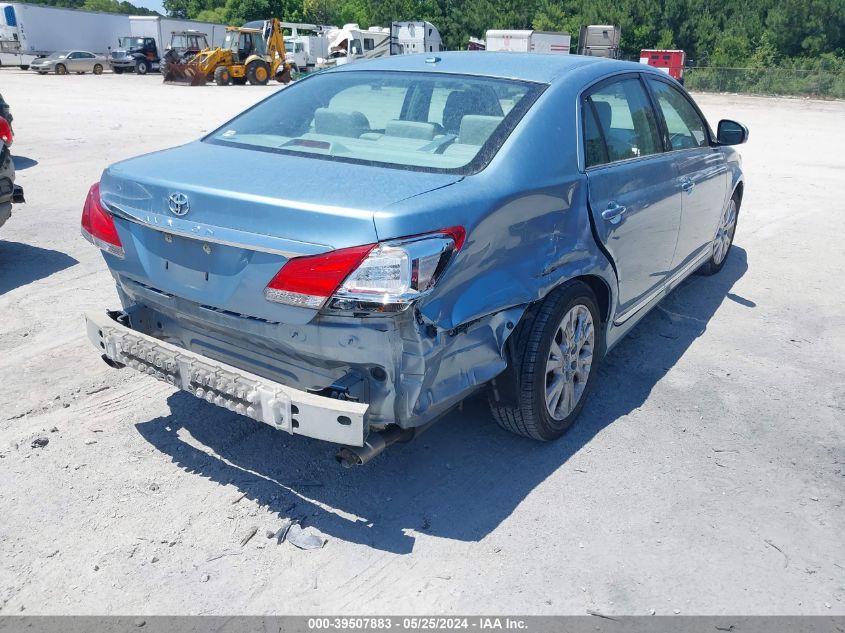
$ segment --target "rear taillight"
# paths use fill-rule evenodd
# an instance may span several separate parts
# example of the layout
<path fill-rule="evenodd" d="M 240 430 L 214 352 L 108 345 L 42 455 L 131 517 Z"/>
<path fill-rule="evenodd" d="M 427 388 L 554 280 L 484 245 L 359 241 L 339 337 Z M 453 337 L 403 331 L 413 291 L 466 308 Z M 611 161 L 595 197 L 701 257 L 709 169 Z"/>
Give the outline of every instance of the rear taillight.
<path fill-rule="evenodd" d="M 270 301 L 304 307 L 319 309 L 345 279 L 362 261 L 376 244 L 336 250 L 323 254 L 290 259 L 279 271 L 265 289 L 265 297 Z"/>
<path fill-rule="evenodd" d="M 104 251 L 119 258 L 124 258 L 125 254 L 112 217 L 103 207 L 100 198 L 100 190 L 99 183 L 95 183 L 90 188 L 84 204 L 81 221 L 82 235 L 90 242 Z"/>
<path fill-rule="evenodd" d="M 6 146 L 11 146 L 13 142 L 13 134 L 10 125 L 6 119 L 0 116 L 0 141 L 4 142 Z"/>
<path fill-rule="evenodd" d="M 465 233 L 463 227 L 452 227 L 428 234 L 357 247 L 336 250 L 320 255 L 295 258 L 288 261 L 265 289 L 265 297 L 271 301 L 315 309 L 326 307 L 335 310 L 397 311 L 403 309 L 432 290 L 451 259 L 464 243 Z"/>

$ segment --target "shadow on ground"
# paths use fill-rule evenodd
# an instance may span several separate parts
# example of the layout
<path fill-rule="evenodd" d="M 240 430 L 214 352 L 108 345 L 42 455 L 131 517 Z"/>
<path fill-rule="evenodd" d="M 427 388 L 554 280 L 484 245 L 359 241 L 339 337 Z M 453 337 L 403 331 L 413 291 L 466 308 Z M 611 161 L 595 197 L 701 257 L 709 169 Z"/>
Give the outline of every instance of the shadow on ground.
<path fill-rule="evenodd" d="M 483 395 L 468 399 L 462 411 L 452 413 L 411 444 L 395 446 L 364 468 L 346 470 L 334 465 L 332 446 L 305 438 L 287 436 L 267 426 L 202 402 L 181 391 L 168 399 L 172 414 L 136 425 L 143 436 L 185 470 L 221 484 L 230 484 L 280 516 L 300 516 L 330 537 L 396 553 L 409 553 L 414 547 L 414 531 L 452 539 L 475 541 L 487 535 L 515 510 L 523 499 L 608 425 L 643 404 L 653 388 L 705 330 L 708 322 L 747 267 L 745 250 L 735 247 L 719 276 L 689 278 L 644 319 L 606 358 L 592 397 L 574 428 L 558 443 L 541 444 L 503 432 L 491 421 Z"/>
<path fill-rule="evenodd" d="M 13 161 L 16 171 L 24 170 L 37 165 L 39 161 L 26 157 L 13 155 L 12 157 Z"/>
<path fill-rule="evenodd" d="M 48 276 L 77 264 L 77 260 L 67 254 L 22 243 L 5 241 L 0 240 L 0 295 Z"/>

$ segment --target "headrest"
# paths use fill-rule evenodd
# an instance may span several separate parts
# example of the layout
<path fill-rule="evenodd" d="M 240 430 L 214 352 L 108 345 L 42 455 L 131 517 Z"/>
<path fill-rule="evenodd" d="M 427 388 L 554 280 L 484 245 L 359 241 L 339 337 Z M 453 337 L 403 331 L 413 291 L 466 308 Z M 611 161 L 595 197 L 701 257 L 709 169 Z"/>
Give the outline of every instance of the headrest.
<path fill-rule="evenodd" d="M 497 116 L 473 115 L 464 115 L 461 121 L 460 129 L 457 141 L 462 144 L 482 146 L 485 143 L 496 128 L 501 124 L 503 117 Z"/>
<path fill-rule="evenodd" d="M 400 137 L 407 138 L 425 140 L 433 140 L 435 133 L 435 127 L 432 123 L 412 121 L 391 120 L 387 123 L 385 131 L 386 136 Z"/>
<path fill-rule="evenodd" d="M 314 124 L 314 132 L 322 134 L 356 138 L 370 130 L 369 122 L 364 114 L 358 111 L 346 111 L 323 108 L 319 108 L 315 111 Z"/>

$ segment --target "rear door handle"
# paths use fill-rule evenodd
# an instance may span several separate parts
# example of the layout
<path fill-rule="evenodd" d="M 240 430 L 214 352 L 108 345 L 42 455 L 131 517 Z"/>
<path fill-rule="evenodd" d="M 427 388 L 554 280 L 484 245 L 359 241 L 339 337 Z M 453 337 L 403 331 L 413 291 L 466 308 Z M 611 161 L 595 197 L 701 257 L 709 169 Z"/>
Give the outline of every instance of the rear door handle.
<path fill-rule="evenodd" d="M 610 202 L 606 210 L 601 213 L 603 219 L 610 222 L 612 224 L 618 224 L 622 219 L 623 214 L 627 211 L 627 208 L 614 202 Z"/>
<path fill-rule="evenodd" d="M 681 187 L 684 192 L 690 193 L 695 187 L 695 183 L 691 179 L 687 178 L 683 178 L 681 182 Z"/>

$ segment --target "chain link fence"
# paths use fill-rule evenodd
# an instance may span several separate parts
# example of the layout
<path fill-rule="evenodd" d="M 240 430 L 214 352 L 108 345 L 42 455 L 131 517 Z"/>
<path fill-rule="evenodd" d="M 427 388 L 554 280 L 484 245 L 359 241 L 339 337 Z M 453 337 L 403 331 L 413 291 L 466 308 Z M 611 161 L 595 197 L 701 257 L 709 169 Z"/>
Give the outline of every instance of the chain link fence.
<path fill-rule="evenodd" d="M 767 95 L 791 95 L 830 98 L 845 98 L 845 72 L 838 70 L 830 70 L 820 67 L 813 69 L 771 68 L 744 68 L 692 67 L 684 69 L 685 86 L 688 90 L 710 92 L 726 92 Z"/>

